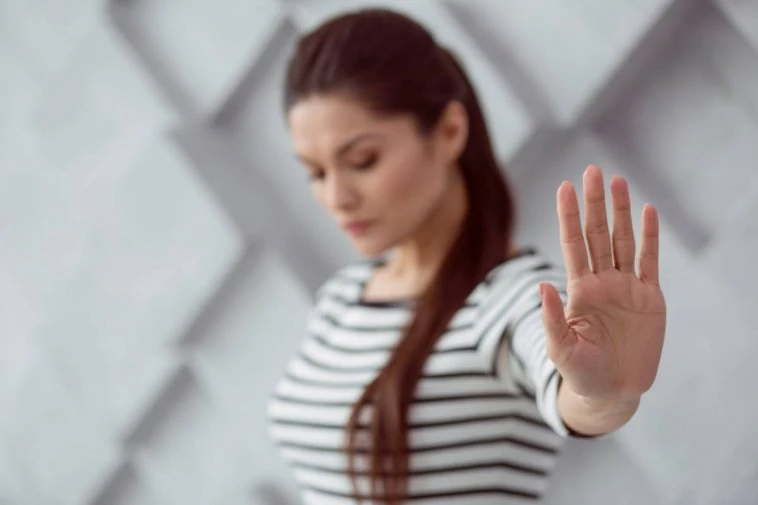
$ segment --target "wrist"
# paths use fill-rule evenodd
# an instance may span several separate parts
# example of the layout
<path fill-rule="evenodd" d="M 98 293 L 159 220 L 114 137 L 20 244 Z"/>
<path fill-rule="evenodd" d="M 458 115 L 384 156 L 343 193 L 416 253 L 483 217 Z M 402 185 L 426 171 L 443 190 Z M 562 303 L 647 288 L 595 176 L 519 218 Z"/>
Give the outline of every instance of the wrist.
<path fill-rule="evenodd" d="M 588 412 L 592 413 L 599 416 L 604 416 L 627 413 L 636 411 L 640 403 L 641 397 L 637 395 L 616 395 L 605 397 L 598 397 L 586 396 L 571 392 L 570 394 L 576 395 L 577 401 L 582 403 Z M 570 391 L 570 387 L 566 388 Z"/>
<path fill-rule="evenodd" d="M 558 394 L 558 409 L 565 425 L 572 431 L 583 435 L 594 436 L 602 435 L 616 430 L 628 422 L 638 409 L 641 399 L 640 395 L 630 395 L 622 394 L 597 397 L 581 395 L 573 391 L 567 384 L 562 382 Z"/>

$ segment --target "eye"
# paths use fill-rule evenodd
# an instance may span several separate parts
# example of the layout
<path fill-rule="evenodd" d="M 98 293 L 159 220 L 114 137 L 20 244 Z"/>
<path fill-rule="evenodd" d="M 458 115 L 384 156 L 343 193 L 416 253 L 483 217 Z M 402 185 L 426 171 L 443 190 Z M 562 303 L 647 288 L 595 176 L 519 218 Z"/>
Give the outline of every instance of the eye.
<path fill-rule="evenodd" d="M 376 154 L 360 159 L 359 162 L 351 164 L 352 168 L 359 170 L 367 170 L 373 167 L 377 163 L 378 157 Z"/>
<path fill-rule="evenodd" d="M 309 171 L 309 173 L 308 177 L 311 182 L 315 182 L 320 181 L 324 179 L 325 175 L 323 171 Z"/>
<path fill-rule="evenodd" d="M 309 181 L 314 182 L 323 180 L 326 176 L 326 171 L 321 167 L 317 165 L 306 162 L 302 162 L 304 167 Z"/>

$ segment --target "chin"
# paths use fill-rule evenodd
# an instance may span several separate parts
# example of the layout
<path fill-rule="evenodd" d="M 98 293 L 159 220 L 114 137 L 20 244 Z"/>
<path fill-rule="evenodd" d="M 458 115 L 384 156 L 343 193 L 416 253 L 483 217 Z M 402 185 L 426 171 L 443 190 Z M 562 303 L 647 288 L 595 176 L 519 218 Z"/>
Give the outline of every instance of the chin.
<path fill-rule="evenodd" d="M 382 241 L 354 239 L 352 242 L 354 250 L 360 255 L 367 258 L 374 258 L 382 255 L 392 247 L 392 245 Z"/>

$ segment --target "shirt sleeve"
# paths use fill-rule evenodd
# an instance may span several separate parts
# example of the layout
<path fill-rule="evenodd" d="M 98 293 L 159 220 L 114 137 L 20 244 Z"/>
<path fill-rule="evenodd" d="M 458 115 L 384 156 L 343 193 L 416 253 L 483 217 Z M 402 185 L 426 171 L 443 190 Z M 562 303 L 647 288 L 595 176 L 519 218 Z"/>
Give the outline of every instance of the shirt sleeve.
<path fill-rule="evenodd" d="M 521 268 L 497 281 L 498 286 L 493 286 L 492 294 L 503 307 L 499 328 L 503 332 L 495 349 L 495 374 L 502 380 L 514 385 L 533 398 L 544 421 L 559 435 L 565 437 L 577 434 L 568 429 L 559 414 L 557 400 L 561 378 L 556 367 L 548 356 L 546 348 L 546 336 L 542 320 L 539 286 L 542 281 L 555 285 L 565 305 L 567 301 L 567 282 L 564 270 L 541 258 L 535 257 L 524 262 Z"/>

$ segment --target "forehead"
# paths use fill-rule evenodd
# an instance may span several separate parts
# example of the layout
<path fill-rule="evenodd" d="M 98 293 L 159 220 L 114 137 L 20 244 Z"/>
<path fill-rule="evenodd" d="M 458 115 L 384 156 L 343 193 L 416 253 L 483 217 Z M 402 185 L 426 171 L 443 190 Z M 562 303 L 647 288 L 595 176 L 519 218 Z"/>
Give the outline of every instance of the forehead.
<path fill-rule="evenodd" d="M 314 95 L 297 102 L 290 110 L 288 114 L 289 125 L 295 145 L 300 148 L 307 149 L 316 145 L 330 145 L 342 142 L 349 136 L 358 133 L 375 124 L 378 119 L 364 106 L 357 101 L 334 95 Z"/>
<path fill-rule="evenodd" d="M 309 154 L 314 153 L 318 154 L 325 150 L 333 150 L 356 136 L 368 133 L 391 133 L 397 130 L 396 119 L 381 117 L 358 101 L 339 95 L 315 95 L 297 102 L 288 113 L 288 122 L 294 146 L 298 152 Z"/>

